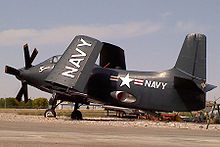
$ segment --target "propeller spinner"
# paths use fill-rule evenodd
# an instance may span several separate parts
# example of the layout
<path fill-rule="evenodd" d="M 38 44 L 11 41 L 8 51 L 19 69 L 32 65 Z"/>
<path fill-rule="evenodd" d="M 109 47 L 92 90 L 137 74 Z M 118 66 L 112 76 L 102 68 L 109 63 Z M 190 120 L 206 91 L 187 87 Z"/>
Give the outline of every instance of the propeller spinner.
<path fill-rule="evenodd" d="M 17 79 L 21 80 L 22 86 L 19 91 L 17 95 L 15 100 L 19 103 L 20 102 L 23 95 L 24 95 L 24 100 L 26 104 L 28 101 L 28 92 L 27 83 L 25 79 L 22 79 L 21 75 L 22 71 L 23 70 L 18 70 L 12 67 L 6 65 L 5 68 L 5 73 L 7 73 L 13 75 L 17 77 Z M 24 51 L 25 65 L 24 69 L 27 70 L 32 67 L 32 63 L 37 55 L 38 53 L 37 49 L 35 47 L 34 51 L 33 51 L 31 56 L 30 57 L 29 51 L 28 44 L 25 44 L 24 47 Z"/>

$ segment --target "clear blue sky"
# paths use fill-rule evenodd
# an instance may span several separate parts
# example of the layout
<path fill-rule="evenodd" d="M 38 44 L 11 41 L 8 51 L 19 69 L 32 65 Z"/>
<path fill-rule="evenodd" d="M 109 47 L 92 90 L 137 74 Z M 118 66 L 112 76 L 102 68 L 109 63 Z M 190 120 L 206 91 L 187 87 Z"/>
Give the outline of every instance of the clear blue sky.
<path fill-rule="evenodd" d="M 220 68 L 220 1 L 216 0 L 209 1 L 207 0 L 187 0 L 183 1 L 171 0 L 132 0 L 86 0 L 75 1 L 73 0 L 12 0 L 0 0 L 1 3 L 0 8 L 0 97 L 16 96 L 21 84 L 15 77 L 4 74 L 4 68 L 5 64 L 20 68 L 24 66 L 23 50 L 22 45 L 28 42 L 31 48 L 38 48 L 39 53 L 34 63 L 34 65 L 54 55 L 62 54 L 75 35 L 82 34 L 88 35 L 97 39 L 115 44 L 123 48 L 126 54 L 126 60 L 128 69 L 132 70 L 153 71 L 169 69 L 174 65 L 182 45 L 185 36 L 190 33 L 204 33 L 207 37 L 207 82 L 219 86 L 208 94 L 208 100 L 219 97 L 220 95 L 220 77 L 219 79 Z M 50 95 L 33 88 L 29 88 L 29 93 L 30 97 L 50 97 Z"/>

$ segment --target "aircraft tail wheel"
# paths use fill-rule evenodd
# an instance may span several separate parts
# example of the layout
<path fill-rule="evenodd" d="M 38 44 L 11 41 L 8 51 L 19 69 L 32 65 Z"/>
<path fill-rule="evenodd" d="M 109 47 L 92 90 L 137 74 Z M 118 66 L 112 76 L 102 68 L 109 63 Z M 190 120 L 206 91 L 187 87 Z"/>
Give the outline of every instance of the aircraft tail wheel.
<path fill-rule="evenodd" d="M 56 113 L 55 110 L 51 109 L 47 109 L 44 114 L 44 117 L 56 117 Z"/>
<path fill-rule="evenodd" d="M 74 120 L 82 120 L 82 113 L 78 110 L 76 110 L 72 112 L 71 115 L 71 119 Z"/>

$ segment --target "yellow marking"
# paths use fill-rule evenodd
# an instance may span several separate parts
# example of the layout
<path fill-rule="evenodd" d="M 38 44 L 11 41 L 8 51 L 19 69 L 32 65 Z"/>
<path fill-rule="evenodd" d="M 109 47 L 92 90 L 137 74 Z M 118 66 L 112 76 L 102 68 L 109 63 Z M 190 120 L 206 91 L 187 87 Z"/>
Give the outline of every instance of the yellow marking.
<path fill-rule="evenodd" d="M 25 43 L 24 48 L 28 47 L 28 44 L 26 44 Z"/>
<path fill-rule="evenodd" d="M 21 103 L 15 98 L 14 100 L 16 104 L 17 104 Z"/>
<path fill-rule="evenodd" d="M 8 69 L 6 65 L 5 67 L 5 73 L 7 73 L 7 69 Z"/>
<path fill-rule="evenodd" d="M 205 83 L 201 83 L 201 87 L 204 88 L 206 87 L 206 84 Z"/>

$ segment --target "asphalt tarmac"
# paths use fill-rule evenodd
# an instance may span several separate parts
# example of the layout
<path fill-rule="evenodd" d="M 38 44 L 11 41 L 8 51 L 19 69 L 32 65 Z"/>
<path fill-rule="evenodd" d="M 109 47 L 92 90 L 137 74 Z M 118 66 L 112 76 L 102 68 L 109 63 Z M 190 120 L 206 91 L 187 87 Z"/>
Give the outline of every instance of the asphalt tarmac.
<path fill-rule="evenodd" d="M 98 125 L 90 125 L 86 124 L 86 120 L 83 121 L 83 123 L 78 122 L 74 124 L 68 123 L 46 123 L 25 121 L 16 121 L 0 120 L 0 146 L 18 146 L 22 147 L 29 146 L 37 147 L 44 146 L 54 147 L 67 146 L 127 146 L 125 147 L 132 146 L 185 146 L 220 146 L 220 132 L 213 130 L 194 130 L 184 129 L 162 128 L 153 128 L 149 127 L 143 128 L 135 127 L 131 127 Z M 100 121 L 94 120 L 98 123 Z"/>

